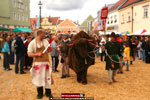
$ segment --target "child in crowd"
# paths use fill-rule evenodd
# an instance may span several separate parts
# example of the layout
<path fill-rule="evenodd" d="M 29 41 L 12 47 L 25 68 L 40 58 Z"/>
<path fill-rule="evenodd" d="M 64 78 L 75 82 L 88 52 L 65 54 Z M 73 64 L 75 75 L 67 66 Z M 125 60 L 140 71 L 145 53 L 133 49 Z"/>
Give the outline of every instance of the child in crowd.
<path fill-rule="evenodd" d="M 128 44 L 126 43 L 123 45 L 124 49 L 124 53 L 123 58 L 124 60 L 122 65 L 124 66 L 126 62 L 126 67 L 127 65 L 126 70 L 127 71 L 129 71 L 129 67 L 130 55 L 130 49 Z"/>

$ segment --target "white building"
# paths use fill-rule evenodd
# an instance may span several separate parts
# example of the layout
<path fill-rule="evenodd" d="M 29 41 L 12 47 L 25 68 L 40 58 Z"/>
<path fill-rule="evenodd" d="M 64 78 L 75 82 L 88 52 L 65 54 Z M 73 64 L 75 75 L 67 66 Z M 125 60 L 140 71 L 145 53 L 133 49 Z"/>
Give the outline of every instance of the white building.
<path fill-rule="evenodd" d="M 98 29 L 100 32 L 99 31 L 100 34 L 103 33 L 103 20 L 101 18 L 101 11 L 102 7 L 97 13 L 98 21 Z M 110 9 L 113 7 L 113 4 L 109 4 L 105 7 L 109 7 L 107 8 Z M 103 8 L 104 8 L 104 7 L 103 6 Z"/>
<path fill-rule="evenodd" d="M 118 32 L 119 30 L 119 14 L 118 9 L 128 0 L 121 0 L 119 1 L 113 5 L 113 7 L 109 9 L 109 11 L 106 25 L 106 31 L 109 32 Z"/>

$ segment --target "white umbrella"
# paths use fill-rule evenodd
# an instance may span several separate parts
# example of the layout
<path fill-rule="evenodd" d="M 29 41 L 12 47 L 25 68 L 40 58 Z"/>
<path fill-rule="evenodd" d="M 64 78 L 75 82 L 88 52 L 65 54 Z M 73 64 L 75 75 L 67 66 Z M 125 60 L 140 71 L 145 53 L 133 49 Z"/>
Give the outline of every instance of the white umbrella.
<path fill-rule="evenodd" d="M 148 31 L 144 29 L 139 29 L 141 30 L 138 30 L 132 34 L 129 34 L 129 36 L 136 35 L 141 35 L 145 33 L 146 32 Z"/>
<path fill-rule="evenodd" d="M 149 35 L 150 37 L 150 32 L 148 31 L 144 33 L 143 32 L 142 36 L 148 36 Z"/>

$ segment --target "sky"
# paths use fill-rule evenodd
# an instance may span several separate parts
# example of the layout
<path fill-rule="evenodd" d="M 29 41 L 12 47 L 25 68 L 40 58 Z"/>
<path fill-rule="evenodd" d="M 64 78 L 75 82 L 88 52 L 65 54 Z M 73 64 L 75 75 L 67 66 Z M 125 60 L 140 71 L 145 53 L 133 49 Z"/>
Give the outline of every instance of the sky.
<path fill-rule="evenodd" d="M 92 15 L 94 18 L 97 17 L 97 11 L 98 11 L 103 7 L 104 7 L 105 4 L 113 4 L 117 2 L 118 1 L 120 0 L 41 0 L 42 4 L 43 4 L 42 7 L 42 17 L 49 17 L 47 16 L 55 17 L 59 17 L 63 20 L 67 18 L 73 21 L 77 21 L 78 20 L 80 24 L 90 15 Z M 40 0 L 30 0 L 30 17 L 33 18 L 37 16 L 35 15 L 39 15 L 39 8 L 38 4 Z"/>

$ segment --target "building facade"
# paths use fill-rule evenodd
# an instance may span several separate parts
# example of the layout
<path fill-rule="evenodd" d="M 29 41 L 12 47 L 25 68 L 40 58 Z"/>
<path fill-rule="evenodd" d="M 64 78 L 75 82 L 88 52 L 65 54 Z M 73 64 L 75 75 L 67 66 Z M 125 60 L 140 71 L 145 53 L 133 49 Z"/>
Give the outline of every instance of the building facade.
<path fill-rule="evenodd" d="M 140 29 L 145 29 L 149 31 L 150 31 L 150 0 L 145 1 L 147 0 L 143 1 L 142 1 L 134 4 L 134 10 L 133 8 L 134 16 L 134 20 L 133 25 L 134 23 L 133 28 L 133 32 L 135 32 Z"/>
<path fill-rule="evenodd" d="M 48 30 L 51 34 L 55 34 L 57 30 L 57 25 L 61 23 L 63 20 L 60 20 L 60 17 L 52 17 L 51 16 L 47 17 L 41 18 L 41 27 L 46 30 Z M 37 17 L 35 18 L 30 18 L 30 25 L 32 30 L 35 30 L 36 29 L 36 25 L 38 18 Z"/>
<path fill-rule="evenodd" d="M 107 21 L 106 26 L 106 31 L 109 32 L 118 32 L 119 30 L 119 14 L 118 9 L 128 0 L 121 0 L 119 1 L 112 6 L 109 10 Z"/>
<path fill-rule="evenodd" d="M 133 32 L 133 33 L 137 31 L 138 30 L 143 29 L 150 30 L 149 28 L 150 24 L 150 17 L 149 19 L 150 13 L 149 11 L 150 7 L 150 1 L 148 0 L 127 0 L 127 1 L 119 10 L 119 32 L 124 32 L 126 31 Z"/>
<path fill-rule="evenodd" d="M 71 33 L 69 34 L 74 33 L 78 33 L 78 26 L 74 23 L 68 19 L 65 19 L 65 20 L 61 22 L 61 23 L 57 25 L 57 33 L 62 33 L 60 34 L 65 33 Z"/>
<path fill-rule="evenodd" d="M 0 2 L 0 26 L 2 26 L 8 28 L 13 29 L 17 27 L 25 28 L 29 28 L 30 26 L 30 19 L 29 21 L 30 15 L 30 10 L 29 6 L 30 4 L 30 0 L 0 0 L 1 4 Z"/>
<path fill-rule="evenodd" d="M 103 31 L 103 20 L 101 18 L 101 12 L 102 8 L 97 12 L 98 22 L 98 29 L 99 31 Z M 105 6 L 108 7 L 108 10 L 112 8 L 113 4 L 109 4 Z M 107 20 L 105 21 L 107 22 Z M 104 8 L 104 7 L 103 6 L 103 8 Z M 108 23 L 106 23 L 106 24 L 107 24 Z"/>

